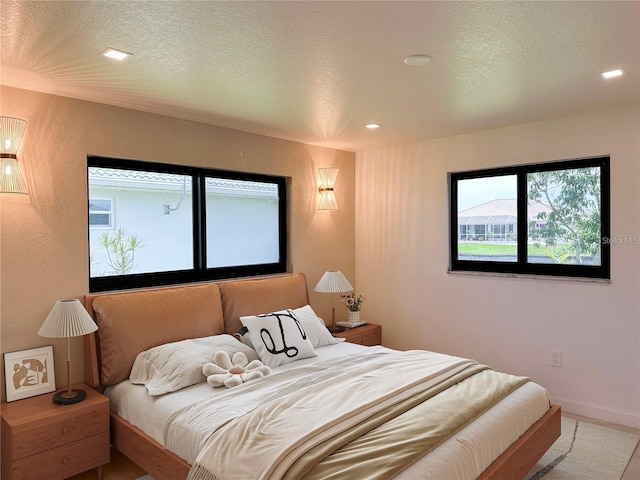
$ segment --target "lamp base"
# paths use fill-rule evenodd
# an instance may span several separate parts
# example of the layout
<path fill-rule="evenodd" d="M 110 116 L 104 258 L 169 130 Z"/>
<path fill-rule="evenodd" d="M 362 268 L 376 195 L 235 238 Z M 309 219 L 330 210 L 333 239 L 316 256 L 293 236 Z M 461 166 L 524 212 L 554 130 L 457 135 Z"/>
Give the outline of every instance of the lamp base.
<path fill-rule="evenodd" d="M 65 390 L 58 392 L 54 395 L 52 401 L 54 402 L 52 403 L 64 405 L 73 404 L 83 401 L 86 397 L 86 391 L 79 389 L 73 389 L 70 395 L 68 394 L 66 388 Z"/>
<path fill-rule="evenodd" d="M 329 326 L 325 327 L 328 329 L 330 333 L 339 333 L 345 331 L 345 328 L 340 326 L 334 326 L 336 327 Z"/>

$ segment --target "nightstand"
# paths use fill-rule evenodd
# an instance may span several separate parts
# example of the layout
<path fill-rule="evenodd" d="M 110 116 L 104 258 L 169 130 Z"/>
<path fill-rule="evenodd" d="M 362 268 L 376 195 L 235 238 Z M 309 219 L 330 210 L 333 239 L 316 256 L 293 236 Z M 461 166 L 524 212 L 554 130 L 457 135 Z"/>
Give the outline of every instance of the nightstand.
<path fill-rule="evenodd" d="M 333 334 L 334 337 L 341 338 L 345 338 L 347 342 L 360 344 L 367 346 L 381 345 L 381 326 L 374 324 L 368 324 L 359 327 L 348 329 L 342 332 Z"/>
<path fill-rule="evenodd" d="M 74 385 L 73 388 L 81 388 L 87 392 L 85 401 L 70 405 L 59 405 L 52 403 L 52 393 L 8 403 L 3 402 L 1 406 L 2 432 L 2 480 L 38 479 L 62 480 L 74 475 L 98 467 L 98 479 L 102 476 L 101 466 L 110 462 L 109 420 L 110 416 L 108 399 L 86 385 Z"/>

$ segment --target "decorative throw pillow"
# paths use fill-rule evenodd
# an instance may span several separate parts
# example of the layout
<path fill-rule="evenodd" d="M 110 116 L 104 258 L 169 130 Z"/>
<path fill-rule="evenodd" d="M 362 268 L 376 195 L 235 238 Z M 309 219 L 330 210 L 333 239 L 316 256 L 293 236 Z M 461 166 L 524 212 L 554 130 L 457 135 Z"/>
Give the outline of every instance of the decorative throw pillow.
<path fill-rule="evenodd" d="M 308 337 L 314 349 L 320 347 L 339 343 L 344 340 L 333 337 L 327 328 L 323 320 L 317 316 L 310 305 L 291 310 L 302 326 Z M 254 348 L 247 327 L 243 327 L 239 333 L 234 336 L 251 348 Z M 287 313 L 286 309 L 275 313 Z"/>
<path fill-rule="evenodd" d="M 214 387 L 219 387 L 223 385 L 230 388 L 252 380 L 257 379 L 269 374 L 271 370 L 259 360 L 253 360 L 249 362 L 245 354 L 241 352 L 237 352 L 231 357 L 224 351 L 220 351 L 215 354 L 214 363 L 208 363 L 203 366 L 202 371 L 207 378 L 207 383 Z"/>
<path fill-rule="evenodd" d="M 248 330 L 251 341 L 261 361 L 271 368 L 305 358 L 311 357 L 316 355 L 313 350 L 313 346 L 307 334 L 300 321 L 291 309 L 286 311 L 252 316 L 240 317 L 240 321 Z"/>
<path fill-rule="evenodd" d="M 223 351 L 232 356 L 237 352 L 243 352 L 249 361 L 256 360 L 257 356 L 256 352 L 228 334 L 223 334 L 214 336 L 180 341 L 161 345 L 139 353 L 135 361 L 129 378 L 132 383 L 145 385 L 149 395 L 154 396 L 178 390 L 207 380 L 202 371 L 202 367 L 207 363 L 213 362 L 217 351 Z"/>

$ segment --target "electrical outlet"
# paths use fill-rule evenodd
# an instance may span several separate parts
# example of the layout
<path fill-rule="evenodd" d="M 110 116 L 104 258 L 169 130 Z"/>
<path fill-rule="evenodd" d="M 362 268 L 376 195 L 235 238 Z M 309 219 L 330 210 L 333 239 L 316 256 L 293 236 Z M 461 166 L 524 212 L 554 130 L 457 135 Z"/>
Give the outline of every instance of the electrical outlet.
<path fill-rule="evenodd" d="M 560 351 L 552 350 L 551 353 L 551 357 L 550 362 L 551 366 L 562 367 L 562 352 Z"/>

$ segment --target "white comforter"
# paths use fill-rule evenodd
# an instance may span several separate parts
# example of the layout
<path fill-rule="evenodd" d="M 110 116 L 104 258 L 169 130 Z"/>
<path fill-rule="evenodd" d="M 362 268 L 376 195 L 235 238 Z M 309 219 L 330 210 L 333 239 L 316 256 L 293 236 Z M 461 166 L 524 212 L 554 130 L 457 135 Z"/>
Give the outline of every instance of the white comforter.
<path fill-rule="evenodd" d="M 197 462 L 209 472 L 204 478 L 221 479 L 251 478 L 257 480 L 280 479 L 303 453 L 389 407 L 409 399 L 472 365 L 472 361 L 420 351 L 409 351 L 337 358 L 263 378 L 252 384 L 245 384 L 242 389 L 231 389 L 224 398 L 218 397 L 213 401 L 208 400 L 183 409 L 168 422 L 165 436 L 171 449 L 184 442 L 181 433 L 188 433 L 190 424 L 202 421 L 211 426 L 213 434 L 206 447 L 197 457 Z M 225 427 L 227 421 L 237 417 L 238 404 L 242 405 L 242 413 L 252 412 L 252 416 L 244 416 Z"/>
<path fill-rule="evenodd" d="M 548 410 L 548 396 L 545 390 L 530 381 L 515 391 L 485 414 L 400 475 L 401 479 L 426 478 L 476 478 L 491 462 L 532 424 Z M 189 462 L 194 463 L 196 456 L 211 431 L 211 425 L 196 416 L 182 425 L 171 425 L 170 419 L 178 412 L 204 398 L 211 397 L 211 402 L 216 402 L 233 390 L 212 389 L 205 383 L 154 399 L 147 396 L 144 387 L 133 386 L 128 382 L 123 382 L 106 391 L 112 402 L 112 409 Z M 324 359 L 356 352 L 362 356 L 386 349 L 361 347 L 353 344 L 340 344 L 317 349 L 319 356 L 293 363 L 277 369 L 274 373 L 290 370 L 296 370 Z M 245 401 L 260 402 L 256 393 L 256 398 L 230 403 L 220 410 L 231 416 L 246 410 Z M 281 378 L 286 381 L 287 373 Z"/>

